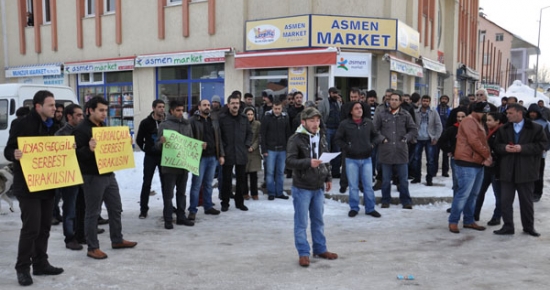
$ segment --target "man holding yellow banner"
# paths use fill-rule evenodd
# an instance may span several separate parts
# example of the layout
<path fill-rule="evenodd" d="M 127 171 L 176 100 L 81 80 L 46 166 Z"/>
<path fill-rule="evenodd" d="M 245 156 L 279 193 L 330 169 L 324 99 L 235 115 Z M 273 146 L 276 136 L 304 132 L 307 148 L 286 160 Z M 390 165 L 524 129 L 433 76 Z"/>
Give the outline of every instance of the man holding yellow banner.
<path fill-rule="evenodd" d="M 88 116 L 75 128 L 74 132 L 77 148 L 77 156 L 84 181 L 83 188 L 86 208 L 85 221 L 85 229 L 88 248 L 87 256 L 96 259 L 107 259 L 107 254 L 100 250 L 97 235 L 97 224 L 103 200 L 107 208 L 109 219 L 110 236 L 113 249 L 132 248 L 136 246 L 138 242 L 131 242 L 123 239 L 121 221 L 122 205 L 117 181 L 112 171 L 127 166 L 133 166 L 133 156 L 131 162 L 126 149 L 131 143 L 131 138 L 116 127 L 112 127 L 112 131 L 94 131 L 106 126 L 104 122 L 107 115 L 108 103 L 102 96 L 96 96 L 87 102 Z M 108 154 L 118 154 L 121 159 L 108 159 L 112 161 L 100 161 L 100 167 L 97 161 L 98 157 L 108 158 Z M 106 141 L 112 141 L 110 146 Z M 111 145 L 115 142 L 119 145 Z"/>
<path fill-rule="evenodd" d="M 33 280 L 30 274 L 30 268 L 32 264 L 34 275 L 57 275 L 62 273 L 63 269 L 50 266 L 47 253 L 52 217 L 55 189 L 48 189 L 31 192 L 26 182 L 21 163 L 23 159 L 30 158 L 26 156 L 34 151 L 44 150 L 44 146 L 27 143 L 26 150 L 18 144 L 19 137 L 36 136 L 52 136 L 60 128 L 52 122 L 56 109 L 54 95 L 48 91 L 38 91 L 33 97 L 33 107 L 30 113 L 19 121 L 13 123 L 4 153 L 7 160 L 13 162 L 14 168 L 13 173 L 14 177 L 13 190 L 18 199 L 21 212 L 22 227 L 20 233 L 17 257 L 17 261 L 15 267 L 19 284 L 25 286 L 33 284 Z"/>

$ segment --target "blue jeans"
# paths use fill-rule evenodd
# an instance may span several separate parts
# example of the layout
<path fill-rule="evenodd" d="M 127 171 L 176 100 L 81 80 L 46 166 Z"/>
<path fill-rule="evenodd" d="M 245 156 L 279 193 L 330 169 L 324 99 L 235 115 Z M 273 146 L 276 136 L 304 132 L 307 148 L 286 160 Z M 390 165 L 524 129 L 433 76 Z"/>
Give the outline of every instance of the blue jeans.
<path fill-rule="evenodd" d="M 437 146 L 431 144 L 431 140 L 418 140 L 415 147 L 414 154 L 413 162 L 414 174 L 413 178 L 420 180 L 422 176 L 421 170 L 422 164 L 422 151 L 424 148 L 427 162 L 427 169 L 426 180 L 430 182 L 437 172 L 437 168 L 434 159 L 437 147 Z"/>
<path fill-rule="evenodd" d="M 354 159 L 346 158 L 345 160 L 349 189 L 349 201 L 350 209 L 359 212 L 359 181 L 361 181 L 363 186 L 363 196 L 365 208 L 365 212 L 369 213 L 375 210 L 375 201 L 374 192 L 372 188 L 372 165 L 371 158 L 363 159 Z"/>
<path fill-rule="evenodd" d="M 199 176 L 192 174 L 192 183 L 190 191 L 190 204 L 188 210 L 192 213 L 196 213 L 199 200 L 199 196 L 202 185 L 203 191 L 203 207 L 205 211 L 213 207 L 212 200 L 212 183 L 218 163 L 216 156 L 210 156 L 208 157 L 202 157 L 200 161 L 199 170 Z"/>
<path fill-rule="evenodd" d="M 274 151 L 268 150 L 268 154 L 266 158 L 267 168 L 266 182 L 268 194 L 270 196 L 279 196 L 283 195 L 284 172 L 286 155 L 286 151 Z"/>
<path fill-rule="evenodd" d="M 456 166 L 454 157 L 452 157 L 450 158 L 450 162 L 452 173 L 452 179 L 453 183 L 452 187 L 453 193 L 453 198 L 456 194 L 456 192 L 458 188 L 458 179 L 456 171 Z"/>
<path fill-rule="evenodd" d="M 412 204 L 412 202 L 409 191 L 408 186 L 408 164 L 381 164 L 382 172 L 382 197 L 381 202 L 384 204 L 389 204 L 391 201 L 391 183 L 394 172 L 397 175 L 399 183 L 400 200 L 402 205 L 408 205 Z"/>
<path fill-rule="evenodd" d="M 463 224 L 470 224 L 474 223 L 474 215 L 477 196 L 482 184 L 484 172 L 483 167 L 464 167 L 455 164 L 455 168 L 457 173 L 458 183 L 458 188 L 452 202 L 451 212 L 448 220 L 450 224 L 456 224 L 459 222 L 461 214 L 463 213 Z"/>
<path fill-rule="evenodd" d="M 337 129 L 331 129 L 327 128 L 326 131 L 326 140 L 328 144 L 329 153 L 330 152 L 341 152 L 341 151 L 340 147 L 333 142 L 334 137 L 336 133 Z M 333 176 L 336 176 L 340 174 L 341 161 L 341 157 L 340 155 L 330 161 L 332 173 Z"/>
<path fill-rule="evenodd" d="M 79 190 L 80 184 L 75 186 L 64 187 L 57 189 L 60 191 L 63 201 L 62 210 L 63 208 L 63 213 L 62 217 L 63 221 L 63 233 L 65 237 L 65 243 L 71 242 L 74 238 L 75 232 L 76 205 L 76 201 Z"/>
<path fill-rule="evenodd" d="M 326 252 L 326 240 L 324 234 L 324 224 L 323 220 L 324 202 L 324 189 L 312 190 L 301 189 L 294 186 L 292 186 L 292 191 L 293 203 L 295 212 L 294 217 L 294 231 L 295 245 L 298 252 L 299 256 L 310 256 L 310 247 L 307 238 L 308 214 L 311 221 L 311 232 L 313 244 L 313 253 L 318 254 Z"/>

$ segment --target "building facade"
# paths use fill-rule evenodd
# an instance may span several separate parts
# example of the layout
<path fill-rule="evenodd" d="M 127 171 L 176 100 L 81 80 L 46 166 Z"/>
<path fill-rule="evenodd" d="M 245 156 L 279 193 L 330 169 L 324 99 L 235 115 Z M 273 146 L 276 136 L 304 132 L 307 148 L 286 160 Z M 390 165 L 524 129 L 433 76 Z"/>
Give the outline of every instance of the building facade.
<path fill-rule="evenodd" d="M 468 41 L 477 38 L 477 21 L 471 21 L 472 12 L 477 16 L 478 0 L 391 0 L 387 1 L 351 0 L 343 4 L 338 1 L 322 0 L 282 0 L 275 3 L 262 0 L 84 0 L 68 1 L 46 0 L 0 0 L 4 28 L 2 37 L 5 81 L 69 85 L 75 90 L 82 105 L 92 96 L 101 95 L 110 101 L 109 125 L 128 125 L 131 129 L 150 113 L 152 101 L 158 98 L 168 101 L 175 99 L 183 101 L 188 110 L 201 99 L 210 99 L 215 95 L 226 97 L 234 90 L 253 93 L 258 103 L 261 91 L 268 88 L 281 95 L 299 89 L 310 101 L 317 96 L 327 96 L 328 87 L 337 86 L 346 99 L 351 86 L 376 90 L 381 94 L 389 86 L 407 93 L 417 92 L 433 96 L 434 105 L 440 95 L 445 94 L 455 98 L 475 90 L 477 41 Z M 29 24 L 29 11 L 33 19 Z"/>

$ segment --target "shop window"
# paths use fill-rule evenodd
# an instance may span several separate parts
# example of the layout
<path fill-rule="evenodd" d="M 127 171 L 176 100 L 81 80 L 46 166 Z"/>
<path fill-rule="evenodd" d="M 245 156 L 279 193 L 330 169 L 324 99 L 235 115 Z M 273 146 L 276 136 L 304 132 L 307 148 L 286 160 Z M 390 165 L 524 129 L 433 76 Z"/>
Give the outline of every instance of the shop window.
<path fill-rule="evenodd" d="M 444 89 L 445 75 L 441 74 L 438 74 L 437 78 L 437 82 L 438 96 L 437 94 L 438 99 L 439 99 L 445 90 Z"/>
<path fill-rule="evenodd" d="M 85 13 L 86 16 L 89 17 L 96 15 L 95 14 L 95 0 L 86 0 Z"/>
<path fill-rule="evenodd" d="M 308 101 L 309 100 L 315 101 L 315 98 L 318 97 L 327 98 L 328 96 L 329 82 L 329 75 L 330 67 L 326 66 L 321 66 L 323 67 L 316 67 L 315 70 L 315 90 L 316 94 L 312 97 L 308 97 Z"/>
<path fill-rule="evenodd" d="M 102 84 L 103 82 L 103 73 L 82 73 L 84 74 L 79 74 L 79 83 L 82 84 Z"/>
<path fill-rule="evenodd" d="M 0 129 L 6 129 L 8 126 L 8 111 L 9 105 L 8 100 L 4 99 L 2 100 L 0 100 Z"/>
<path fill-rule="evenodd" d="M 502 33 L 496 33 L 496 41 L 498 42 L 503 41 L 504 37 L 504 34 Z"/>
<path fill-rule="evenodd" d="M 110 14 L 115 13 L 116 9 L 115 2 L 115 0 L 104 0 L 104 14 Z"/>
<path fill-rule="evenodd" d="M 48 24 L 51 23 L 50 3 L 50 0 L 42 0 L 43 16 L 43 22 L 44 24 Z"/>
<path fill-rule="evenodd" d="M 263 101 L 261 97 L 261 93 L 263 90 L 270 89 L 274 92 L 274 97 L 279 97 L 281 94 L 286 96 L 288 89 L 288 69 L 276 69 L 252 70 L 250 79 L 251 83 L 251 92 L 255 98 L 255 104 L 262 104 Z"/>
<path fill-rule="evenodd" d="M 486 34 L 486 30 L 482 30 L 480 31 L 479 32 L 479 42 L 481 42 L 485 41 Z"/>
<path fill-rule="evenodd" d="M 105 82 L 106 84 L 115 83 L 124 83 L 128 82 L 128 83 L 132 82 L 132 76 L 133 72 L 131 71 L 123 71 L 121 72 L 111 72 L 105 73 Z"/>
<path fill-rule="evenodd" d="M 419 93 L 421 96 L 424 95 L 430 95 L 430 77 L 431 73 L 425 69 L 423 71 L 424 78 L 420 78 L 416 77 L 415 80 L 415 92 Z"/>
<path fill-rule="evenodd" d="M 188 73 L 189 67 L 187 66 L 175 66 L 171 67 L 161 67 L 157 70 L 159 70 L 159 80 L 163 81 L 166 80 L 179 80 L 188 79 Z"/>
<path fill-rule="evenodd" d="M 194 79 L 213 79 L 224 78 L 224 64 L 208 64 L 210 65 L 191 66 L 191 78 Z"/>
<path fill-rule="evenodd" d="M 175 83 L 173 84 L 159 84 L 157 88 L 159 93 L 158 99 L 163 100 L 166 104 L 165 108 L 167 113 L 169 110 L 169 106 L 170 102 L 175 100 L 180 101 L 184 104 L 184 107 L 188 110 L 190 109 L 189 102 L 189 83 Z"/>

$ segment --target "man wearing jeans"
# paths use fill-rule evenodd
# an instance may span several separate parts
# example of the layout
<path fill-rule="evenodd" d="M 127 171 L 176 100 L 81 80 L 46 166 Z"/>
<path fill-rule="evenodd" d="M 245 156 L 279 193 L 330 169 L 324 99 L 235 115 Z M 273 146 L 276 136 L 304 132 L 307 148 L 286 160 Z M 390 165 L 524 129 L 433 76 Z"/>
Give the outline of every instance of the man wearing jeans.
<path fill-rule="evenodd" d="M 96 96 L 87 102 L 88 116 L 74 129 L 75 140 L 77 148 L 76 153 L 81 173 L 82 173 L 84 184 L 82 185 L 85 199 L 85 229 L 88 248 L 87 256 L 96 259 L 103 259 L 107 258 L 107 254 L 100 250 L 97 235 L 97 225 L 102 203 L 104 201 L 108 211 L 110 235 L 113 249 L 132 248 L 136 246 L 137 242 L 128 241 L 123 239 L 121 220 L 122 207 L 118 184 L 113 172 L 103 174 L 99 174 L 98 167 L 95 157 L 96 141 L 92 136 L 92 128 L 105 126 L 104 120 L 107 116 L 108 104 L 107 100 L 100 96 Z"/>
<path fill-rule="evenodd" d="M 381 110 L 374 115 L 374 129 L 382 135 L 382 141 L 378 146 L 378 161 L 381 165 L 382 171 L 382 208 L 388 208 L 391 200 L 391 181 L 394 174 L 398 177 L 399 183 L 400 200 L 404 209 L 412 209 L 412 201 L 410 197 L 408 186 L 408 165 L 409 159 L 408 146 L 408 142 L 417 137 L 417 127 L 411 115 L 400 107 L 402 100 L 402 93 L 399 91 L 393 91 L 389 99 L 389 107 Z"/>
<path fill-rule="evenodd" d="M 374 192 L 372 188 L 372 169 L 371 154 L 375 145 L 382 140 L 380 135 L 374 130 L 374 126 L 371 120 L 364 114 L 363 105 L 359 102 L 352 102 L 346 119 L 342 121 L 335 136 L 335 141 L 346 155 L 345 162 L 347 177 L 349 184 L 349 200 L 350 210 L 347 216 L 352 217 L 356 216 L 359 211 L 359 181 L 361 181 L 363 188 L 363 196 L 365 208 L 365 214 L 375 217 L 381 216 L 375 209 L 375 203 Z"/>
<path fill-rule="evenodd" d="M 79 193 L 80 185 L 74 185 L 76 186 L 71 186 L 59 188 L 58 190 L 61 194 L 63 201 L 62 210 L 63 208 L 63 232 L 65 239 L 66 248 L 73 250 L 81 250 L 84 248 L 78 242 L 75 237 L 75 230 L 77 223 L 75 223 L 76 213 L 76 201 Z M 74 129 L 83 119 L 83 112 L 81 106 L 74 104 L 70 104 L 65 108 L 64 113 L 66 121 L 65 125 L 54 134 L 57 136 L 65 136 L 72 135 Z"/>
<path fill-rule="evenodd" d="M 437 142 L 442 132 L 442 126 L 440 117 L 438 115 L 437 111 L 430 108 L 431 97 L 425 94 L 421 99 L 421 106 L 415 110 L 416 118 L 415 118 L 418 130 L 417 142 L 415 147 L 413 160 L 414 178 L 411 183 L 417 183 L 421 182 L 422 158 L 422 151 L 425 150 L 427 163 L 426 186 L 433 186 L 432 180 L 437 172 L 437 164 L 435 161 L 435 155 L 438 154 Z"/>
<path fill-rule="evenodd" d="M 283 106 L 279 101 L 275 101 L 271 110 L 267 112 L 261 121 L 261 150 L 266 161 L 267 171 L 266 182 L 269 200 L 273 200 L 276 198 L 289 199 L 283 192 L 284 172 L 285 167 L 286 149 L 287 141 L 290 135 L 290 128 L 288 115 L 283 112 Z"/>
<path fill-rule="evenodd" d="M 192 182 L 190 196 L 190 202 L 188 219 L 195 220 L 201 187 L 203 192 L 203 206 L 205 214 L 217 215 L 221 212 L 214 208 L 212 202 L 212 183 L 218 163 L 223 165 L 224 161 L 224 152 L 220 140 L 221 140 L 219 124 L 217 120 L 213 120 L 210 116 L 210 103 L 206 98 L 200 101 L 198 111 L 190 118 L 193 135 L 196 139 L 203 141 L 203 151 L 201 157 L 199 168 L 199 175 L 192 175 Z"/>
<path fill-rule="evenodd" d="M 485 102 L 479 102 L 472 105 L 472 113 L 467 117 L 463 119 L 458 128 L 455 153 L 454 152 L 455 163 L 455 167 L 457 174 L 458 187 L 452 203 L 450 215 L 448 219 L 449 225 L 449 230 L 453 233 L 459 233 L 458 223 L 463 212 L 463 227 L 481 231 L 485 230 L 485 227 L 477 225 L 474 220 L 475 203 L 483 180 L 483 166 L 489 166 L 493 163 L 484 127 L 481 121 L 484 114 L 490 110 L 489 105 Z"/>
<path fill-rule="evenodd" d="M 310 246 L 307 240 L 308 215 L 311 220 L 311 234 L 313 242 L 313 255 L 322 258 L 331 260 L 339 258 L 337 254 L 327 251 L 326 240 L 324 234 L 323 209 L 324 203 L 324 189 L 330 192 L 332 181 L 329 163 L 323 164 L 319 157 L 324 152 L 328 152 L 326 140 L 319 132 L 319 128 L 321 115 L 316 108 L 306 108 L 301 114 L 301 124 L 289 139 L 287 149 L 286 166 L 293 171 L 292 191 L 293 203 L 295 212 L 294 217 L 294 233 L 295 245 L 299 255 L 299 265 L 303 267 L 309 267 Z"/>

